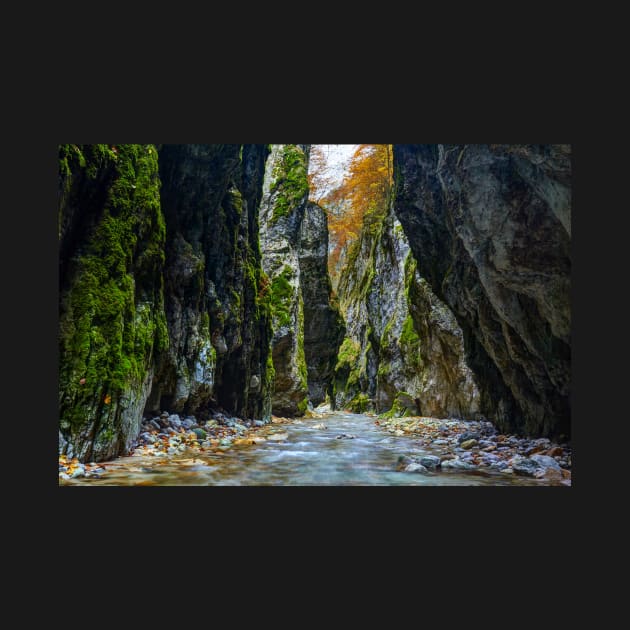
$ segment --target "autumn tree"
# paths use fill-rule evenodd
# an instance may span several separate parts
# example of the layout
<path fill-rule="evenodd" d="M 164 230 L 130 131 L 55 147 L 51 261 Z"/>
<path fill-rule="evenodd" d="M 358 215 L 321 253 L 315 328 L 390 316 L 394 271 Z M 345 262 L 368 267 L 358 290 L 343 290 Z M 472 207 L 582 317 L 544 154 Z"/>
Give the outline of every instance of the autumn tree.
<path fill-rule="evenodd" d="M 327 174 L 325 166 L 326 158 L 320 146 L 314 145 L 311 156 L 314 160 L 311 172 L 312 198 L 326 209 L 328 216 L 331 250 L 329 256 L 329 269 L 333 282 L 338 276 L 344 256 L 350 246 L 357 238 L 364 223 L 384 214 L 390 199 L 393 181 L 392 170 L 392 145 L 361 144 L 357 147 L 351 159 L 348 171 L 340 185 L 330 191 L 330 179 Z"/>

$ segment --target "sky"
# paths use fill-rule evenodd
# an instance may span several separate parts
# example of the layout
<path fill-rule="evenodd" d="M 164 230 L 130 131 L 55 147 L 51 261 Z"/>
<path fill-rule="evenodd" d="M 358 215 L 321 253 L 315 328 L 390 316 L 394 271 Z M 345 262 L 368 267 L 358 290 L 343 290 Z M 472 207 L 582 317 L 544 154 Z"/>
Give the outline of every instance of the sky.
<path fill-rule="evenodd" d="M 327 158 L 327 163 L 331 172 L 331 176 L 334 180 L 335 184 L 333 188 L 340 184 L 347 169 L 349 160 L 359 144 L 330 144 L 328 145 L 321 145 L 324 149 L 324 153 Z"/>

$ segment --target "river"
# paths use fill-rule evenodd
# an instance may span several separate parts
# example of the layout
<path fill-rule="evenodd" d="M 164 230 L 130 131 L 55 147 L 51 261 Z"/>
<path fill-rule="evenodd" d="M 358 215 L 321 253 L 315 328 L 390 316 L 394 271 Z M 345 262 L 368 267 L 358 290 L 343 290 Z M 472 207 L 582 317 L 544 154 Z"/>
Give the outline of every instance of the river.
<path fill-rule="evenodd" d="M 67 481 L 62 485 L 114 485 L 118 486 L 149 485 L 253 485 L 272 486 L 276 485 L 307 486 L 319 485 L 398 486 L 402 485 L 447 486 L 547 485 L 543 481 L 491 471 L 439 471 L 423 474 L 396 471 L 396 464 L 400 455 L 417 456 L 437 453 L 419 445 L 419 439 L 409 435 L 395 436 L 374 424 L 374 418 L 358 414 L 337 413 L 318 419 L 297 421 L 293 424 L 270 425 L 260 432 L 270 438 L 286 433 L 285 441 L 270 440 L 257 444 L 237 445 L 218 453 L 187 453 L 167 458 L 144 456 L 122 457 L 105 464 L 107 471 L 101 478 L 78 478 Z M 342 434 L 353 435 L 353 439 L 336 437 Z M 325 422 L 326 429 L 314 427 Z"/>

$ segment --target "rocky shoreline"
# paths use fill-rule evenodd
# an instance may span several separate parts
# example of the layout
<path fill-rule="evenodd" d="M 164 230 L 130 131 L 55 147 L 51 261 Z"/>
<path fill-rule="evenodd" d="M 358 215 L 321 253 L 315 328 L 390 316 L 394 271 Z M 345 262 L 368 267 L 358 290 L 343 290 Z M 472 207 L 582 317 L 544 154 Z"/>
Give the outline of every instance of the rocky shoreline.
<path fill-rule="evenodd" d="M 567 444 L 555 444 L 546 438 L 532 439 L 500 434 L 491 423 L 422 417 L 384 418 L 367 414 L 382 429 L 398 437 L 405 436 L 420 438 L 419 446 L 431 454 L 399 458 L 395 469 L 403 472 L 426 474 L 438 471 L 476 471 L 518 475 L 538 479 L 551 485 L 571 486 L 571 447 Z M 313 425 L 314 429 L 326 429 L 325 418 L 329 412 L 325 406 L 309 412 L 304 420 L 272 416 L 271 422 L 243 420 L 222 412 L 214 412 L 210 420 L 201 423 L 193 416 L 181 417 L 177 414 L 162 413 L 158 416 L 144 419 L 138 439 L 128 455 L 132 457 L 150 457 L 187 465 L 195 464 L 195 456 L 220 455 L 234 446 L 286 440 L 289 434 L 278 426 L 306 422 L 310 419 L 324 419 Z M 77 478 L 103 478 L 110 470 L 118 470 L 114 462 L 81 463 L 75 458 L 59 455 L 59 483 L 64 486 Z M 353 439 L 351 434 L 339 434 L 335 439 Z"/>
<path fill-rule="evenodd" d="M 545 438 L 524 438 L 513 435 L 500 434 L 490 421 L 467 421 L 421 417 L 377 418 L 374 423 L 395 436 L 411 435 L 420 438 L 420 445 L 436 454 L 414 458 L 400 458 L 397 469 L 408 472 L 425 473 L 437 469 L 446 470 L 491 471 L 540 479 L 561 485 L 571 486 L 571 448 L 569 444 L 556 444 Z"/>

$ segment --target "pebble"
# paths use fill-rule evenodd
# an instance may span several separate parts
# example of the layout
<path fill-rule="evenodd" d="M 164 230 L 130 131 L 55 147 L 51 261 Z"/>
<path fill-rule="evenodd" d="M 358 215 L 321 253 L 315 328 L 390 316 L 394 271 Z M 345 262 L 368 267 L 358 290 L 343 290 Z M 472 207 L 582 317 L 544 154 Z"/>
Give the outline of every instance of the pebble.
<path fill-rule="evenodd" d="M 423 417 L 380 419 L 376 422 L 392 434 L 414 435 L 418 439 L 417 444 L 427 444 L 441 450 L 440 458 L 445 469 L 473 470 L 479 468 L 518 474 L 528 471 L 530 476 L 560 483 L 564 481 L 570 486 L 570 478 L 563 477 L 563 473 L 570 475 L 571 453 L 570 444 L 554 444 L 547 438 L 534 439 L 498 433 L 492 424 L 484 419 L 481 421 L 441 420 Z M 523 464 L 528 452 L 532 457 L 531 462 Z M 551 461 L 539 458 L 549 457 Z"/>

